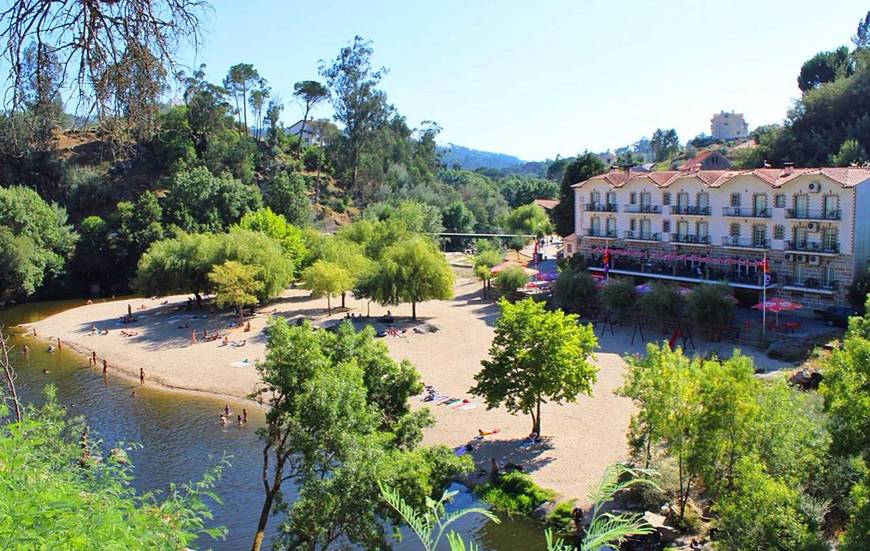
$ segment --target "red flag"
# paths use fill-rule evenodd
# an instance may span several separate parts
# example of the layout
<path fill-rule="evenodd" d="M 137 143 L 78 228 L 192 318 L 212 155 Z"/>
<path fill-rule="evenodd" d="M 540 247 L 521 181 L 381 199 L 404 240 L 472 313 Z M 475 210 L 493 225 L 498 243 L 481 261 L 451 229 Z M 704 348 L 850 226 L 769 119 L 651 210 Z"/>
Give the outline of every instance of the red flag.
<path fill-rule="evenodd" d="M 605 276 L 609 276 L 610 262 L 610 255 L 608 245 L 606 245 L 603 257 L 603 261 L 605 272 Z"/>

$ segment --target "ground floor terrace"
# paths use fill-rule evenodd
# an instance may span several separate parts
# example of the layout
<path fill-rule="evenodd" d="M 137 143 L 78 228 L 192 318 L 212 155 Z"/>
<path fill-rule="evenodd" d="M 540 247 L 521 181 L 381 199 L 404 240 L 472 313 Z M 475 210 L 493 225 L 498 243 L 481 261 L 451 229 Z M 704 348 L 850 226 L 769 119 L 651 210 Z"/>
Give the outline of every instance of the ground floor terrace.
<path fill-rule="evenodd" d="M 585 256 L 589 270 L 593 273 L 635 277 L 638 281 L 659 280 L 685 284 L 723 282 L 735 289 L 735 296 L 744 303 L 758 302 L 763 294 L 785 298 L 799 302 L 805 306 L 806 313 L 811 314 L 813 309 L 847 304 L 846 291 L 852 281 L 853 273 L 852 258 L 844 255 L 799 255 L 787 252 L 760 248 L 696 247 L 659 243 L 651 245 L 625 242 L 601 243 L 582 240 L 576 252 Z M 765 276 L 761 264 L 766 257 L 770 271 Z M 605 249 L 609 254 L 609 265 L 605 268 L 604 257 Z"/>

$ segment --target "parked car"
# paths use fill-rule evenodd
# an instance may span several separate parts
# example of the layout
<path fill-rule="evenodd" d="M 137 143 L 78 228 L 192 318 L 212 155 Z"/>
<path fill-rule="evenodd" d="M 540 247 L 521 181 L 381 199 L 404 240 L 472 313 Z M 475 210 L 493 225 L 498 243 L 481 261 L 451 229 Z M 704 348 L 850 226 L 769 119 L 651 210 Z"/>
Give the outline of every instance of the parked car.
<path fill-rule="evenodd" d="M 819 318 L 827 321 L 829 325 L 841 327 L 848 327 L 848 317 L 861 315 L 858 311 L 850 307 L 844 306 L 831 306 L 824 310 L 818 309 L 813 310 L 814 314 Z"/>

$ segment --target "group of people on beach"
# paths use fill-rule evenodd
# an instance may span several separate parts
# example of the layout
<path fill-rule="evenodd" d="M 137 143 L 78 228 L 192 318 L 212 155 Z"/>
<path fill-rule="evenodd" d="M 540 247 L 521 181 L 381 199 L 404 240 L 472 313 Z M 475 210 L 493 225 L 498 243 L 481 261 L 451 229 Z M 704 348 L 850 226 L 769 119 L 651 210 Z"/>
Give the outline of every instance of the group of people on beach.
<path fill-rule="evenodd" d="M 222 426 L 228 426 L 231 414 L 231 410 L 228 405 L 225 405 L 223 412 L 219 416 L 219 421 Z M 247 423 L 248 417 L 246 408 L 242 408 L 242 414 L 238 415 L 236 421 L 237 426 L 242 426 Z"/>

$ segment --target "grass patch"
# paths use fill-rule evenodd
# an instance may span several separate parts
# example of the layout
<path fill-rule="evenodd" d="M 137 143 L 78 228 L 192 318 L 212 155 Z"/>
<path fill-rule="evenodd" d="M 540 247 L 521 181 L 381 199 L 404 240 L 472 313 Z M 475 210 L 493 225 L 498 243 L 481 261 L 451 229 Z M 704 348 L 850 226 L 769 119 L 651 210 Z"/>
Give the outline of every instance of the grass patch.
<path fill-rule="evenodd" d="M 476 491 L 480 498 L 488 503 L 497 511 L 509 513 L 518 513 L 528 515 L 542 503 L 554 497 L 556 492 L 541 487 L 534 483 L 529 475 L 519 472 L 513 472 L 502 475 L 496 483 L 489 483 L 479 486 Z"/>
<path fill-rule="evenodd" d="M 546 525 L 558 534 L 568 534 L 572 532 L 573 520 L 572 514 L 575 504 L 574 500 L 560 502 L 550 513 L 546 519 Z"/>

